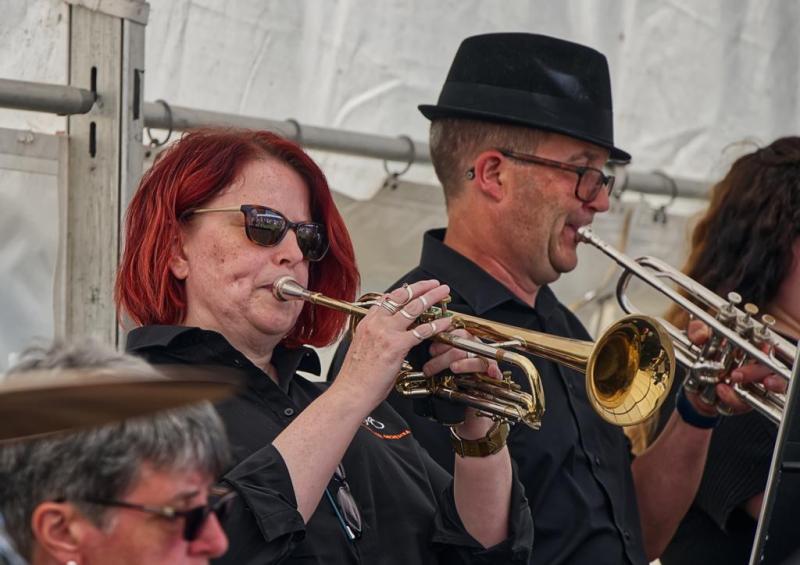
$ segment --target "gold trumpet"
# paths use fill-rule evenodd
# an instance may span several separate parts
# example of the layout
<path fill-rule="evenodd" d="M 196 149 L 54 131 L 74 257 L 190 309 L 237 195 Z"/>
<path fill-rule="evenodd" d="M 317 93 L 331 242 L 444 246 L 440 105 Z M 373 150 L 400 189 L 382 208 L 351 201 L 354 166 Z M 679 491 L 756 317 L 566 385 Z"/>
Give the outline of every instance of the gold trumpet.
<path fill-rule="evenodd" d="M 539 429 L 544 411 L 544 395 L 539 373 L 525 353 L 549 359 L 585 373 L 587 393 L 592 405 L 601 417 L 612 424 L 627 426 L 643 421 L 657 410 L 671 386 L 675 365 L 674 353 L 669 336 L 657 321 L 645 316 L 627 316 L 609 327 L 595 343 L 560 337 L 503 324 L 447 310 L 446 301 L 424 311 L 416 321 L 416 326 L 444 316 L 451 316 L 453 329 L 464 328 L 474 336 L 493 341 L 487 344 L 443 332 L 430 338 L 499 362 L 509 362 L 520 368 L 527 378 L 530 394 L 525 392 L 512 381 L 509 373 L 500 381 L 481 375 L 454 375 L 427 377 L 408 371 L 401 372 L 394 388 L 406 396 L 436 396 L 476 408 L 479 414 L 500 422 L 522 422 L 534 429 Z M 360 319 L 380 295 L 367 295 L 367 300 L 353 303 L 335 299 L 308 290 L 286 275 L 273 283 L 273 294 L 280 300 L 299 299 L 347 313 Z"/>
<path fill-rule="evenodd" d="M 716 398 L 715 387 L 731 370 L 752 360 L 757 361 L 788 381 L 791 377 L 791 366 L 797 354 L 797 347 L 770 329 L 776 320 L 765 313 L 758 322 L 755 318 L 759 308 L 749 303 L 739 309 L 742 298 L 736 292 L 729 293 L 726 300 L 664 262 L 652 257 L 630 258 L 600 239 L 586 226 L 577 230 L 579 239 L 596 247 L 622 267 L 623 271 L 617 285 L 617 298 L 622 310 L 629 314 L 638 313 L 625 292 L 632 276 L 637 277 L 687 311 L 691 316 L 704 322 L 711 330 L 713 336 L 701 347 L 693 344 L 682 330 L 662 319 L 662 323 L 672 339 L 678 361 L 689 370 L 684 386 L 699 393 L 701 400 L 725 413 L 725 408 L 719 405 Z M 785 395 L 769 391 L 759 384 L 740 385 L 736 383 L 732 388 L 743 401 L 775 423 L 780 424 L 785 405 Z M 669 286 L 669 282 L 684 290 L 687 297 Z"/>

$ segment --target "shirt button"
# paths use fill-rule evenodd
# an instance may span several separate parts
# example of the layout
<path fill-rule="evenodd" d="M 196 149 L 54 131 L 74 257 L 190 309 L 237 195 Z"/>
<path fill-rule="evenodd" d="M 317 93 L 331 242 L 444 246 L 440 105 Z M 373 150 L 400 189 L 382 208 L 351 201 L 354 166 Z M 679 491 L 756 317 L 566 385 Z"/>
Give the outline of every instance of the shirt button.
<path fill-rule="evenodd" d="M 599 467 L 601 462 L 600 457 L 597 455 L 595 455 L 593 460 L 595 465 Z"/>
<path fill-rule="evenodd" d="M 290 417 L 294 415 L 295 411 L 293 408 L 289 407 L 287 408 L 285 408 L 283 412 L 285 416 Z"/>
<path fill-rule="evenodd" d="M 242 366 L 242 362 L 241 360 L 237 358 L 238 359 L 234 359 L 233 363 L 235 367 L 240 367 Z"/>
<path fill-rule="evenodd" d="M 631 532 L 628 530 L 624 530 L 623 533 L 623 535 L 626 541 L 630 541 L 631 537 Z"/>

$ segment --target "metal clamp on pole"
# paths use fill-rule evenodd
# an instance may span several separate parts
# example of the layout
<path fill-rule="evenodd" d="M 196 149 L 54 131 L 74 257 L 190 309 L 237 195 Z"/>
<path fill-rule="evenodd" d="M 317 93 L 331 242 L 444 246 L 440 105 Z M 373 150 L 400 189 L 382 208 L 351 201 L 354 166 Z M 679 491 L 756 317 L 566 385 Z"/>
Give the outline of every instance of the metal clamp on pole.
<path fill-rule="evenodd" d="M 172 111 L 168 103 L 162 99 L 158 99 L 155 103 L 163 106 L 167 116 L 167 133 L 163 141 L 153 135 L 151 127 L 147 126 L 145 130 L 150 141 L 149 146 L 149 150 L 146 156 L 149 157 L 150 150 L 155 149 L 164 145 L 169 141 L 173 133 L 173 122 Z"/>
<path fill-rule="evenodd" d="M 416 154 L 414 141 L 408 135 L 402 135 L 397 138 L 406 140 L 409 146 L 409 152 L 408 159 L 404 167 L 398 171 L 390 171 L 386 159 L 383 160 L 383 167 L 387 175 L 382 188 L 388 187 L 393 190 L 395 190 L 399 183 L 399 177 L 408 172 L 415 160 Z"/>

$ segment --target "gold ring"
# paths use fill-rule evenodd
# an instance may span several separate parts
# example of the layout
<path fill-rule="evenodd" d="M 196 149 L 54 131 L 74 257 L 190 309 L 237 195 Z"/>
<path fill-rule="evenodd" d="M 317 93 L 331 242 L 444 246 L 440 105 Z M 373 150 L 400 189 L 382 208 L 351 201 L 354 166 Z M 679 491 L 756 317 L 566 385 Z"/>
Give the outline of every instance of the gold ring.
<path fill-rule="evenodd" d="M 420 341 L 422 341 L 425 339 L 415 328 L 411 330 L 411 332 L 415 338 L 416 338 Z"/>
<path fill-rule="evenodd" d="M 418 298 L 421 302 L 423 305 L 423 312 L 427 310 L 429 308 L 429 304 L 427 300 L 424 295 L 423 296 L 419 296 Z"/>

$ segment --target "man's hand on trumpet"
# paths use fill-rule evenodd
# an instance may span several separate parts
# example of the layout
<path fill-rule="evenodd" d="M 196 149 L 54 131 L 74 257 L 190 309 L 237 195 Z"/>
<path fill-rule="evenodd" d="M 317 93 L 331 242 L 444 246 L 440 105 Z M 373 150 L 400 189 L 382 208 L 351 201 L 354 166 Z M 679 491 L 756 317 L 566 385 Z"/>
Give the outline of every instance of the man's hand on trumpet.
<path fill-rule="evenodd" d="M 447 344 L 437 342 L 432 344 L 429 351 L 432 357 L 421 369 L 428 377 L 447 370 L 455 374 L 482 373 L 496 379 L 502 379 L 502 374 L 496 361 L 479 356 L 469 352 L 454 348 Z M 484 437 L 493 425 L 493 421 L 489 418 L 477 416 L 476 410 L 472 408 L 467 408 L 464 423 L 459 425 L 455 429 L 459 436 L 465 439 L 475 439 Z M 449 332 L 453 335 L 479 340 L 465 330 L 461 329 Z"/>

